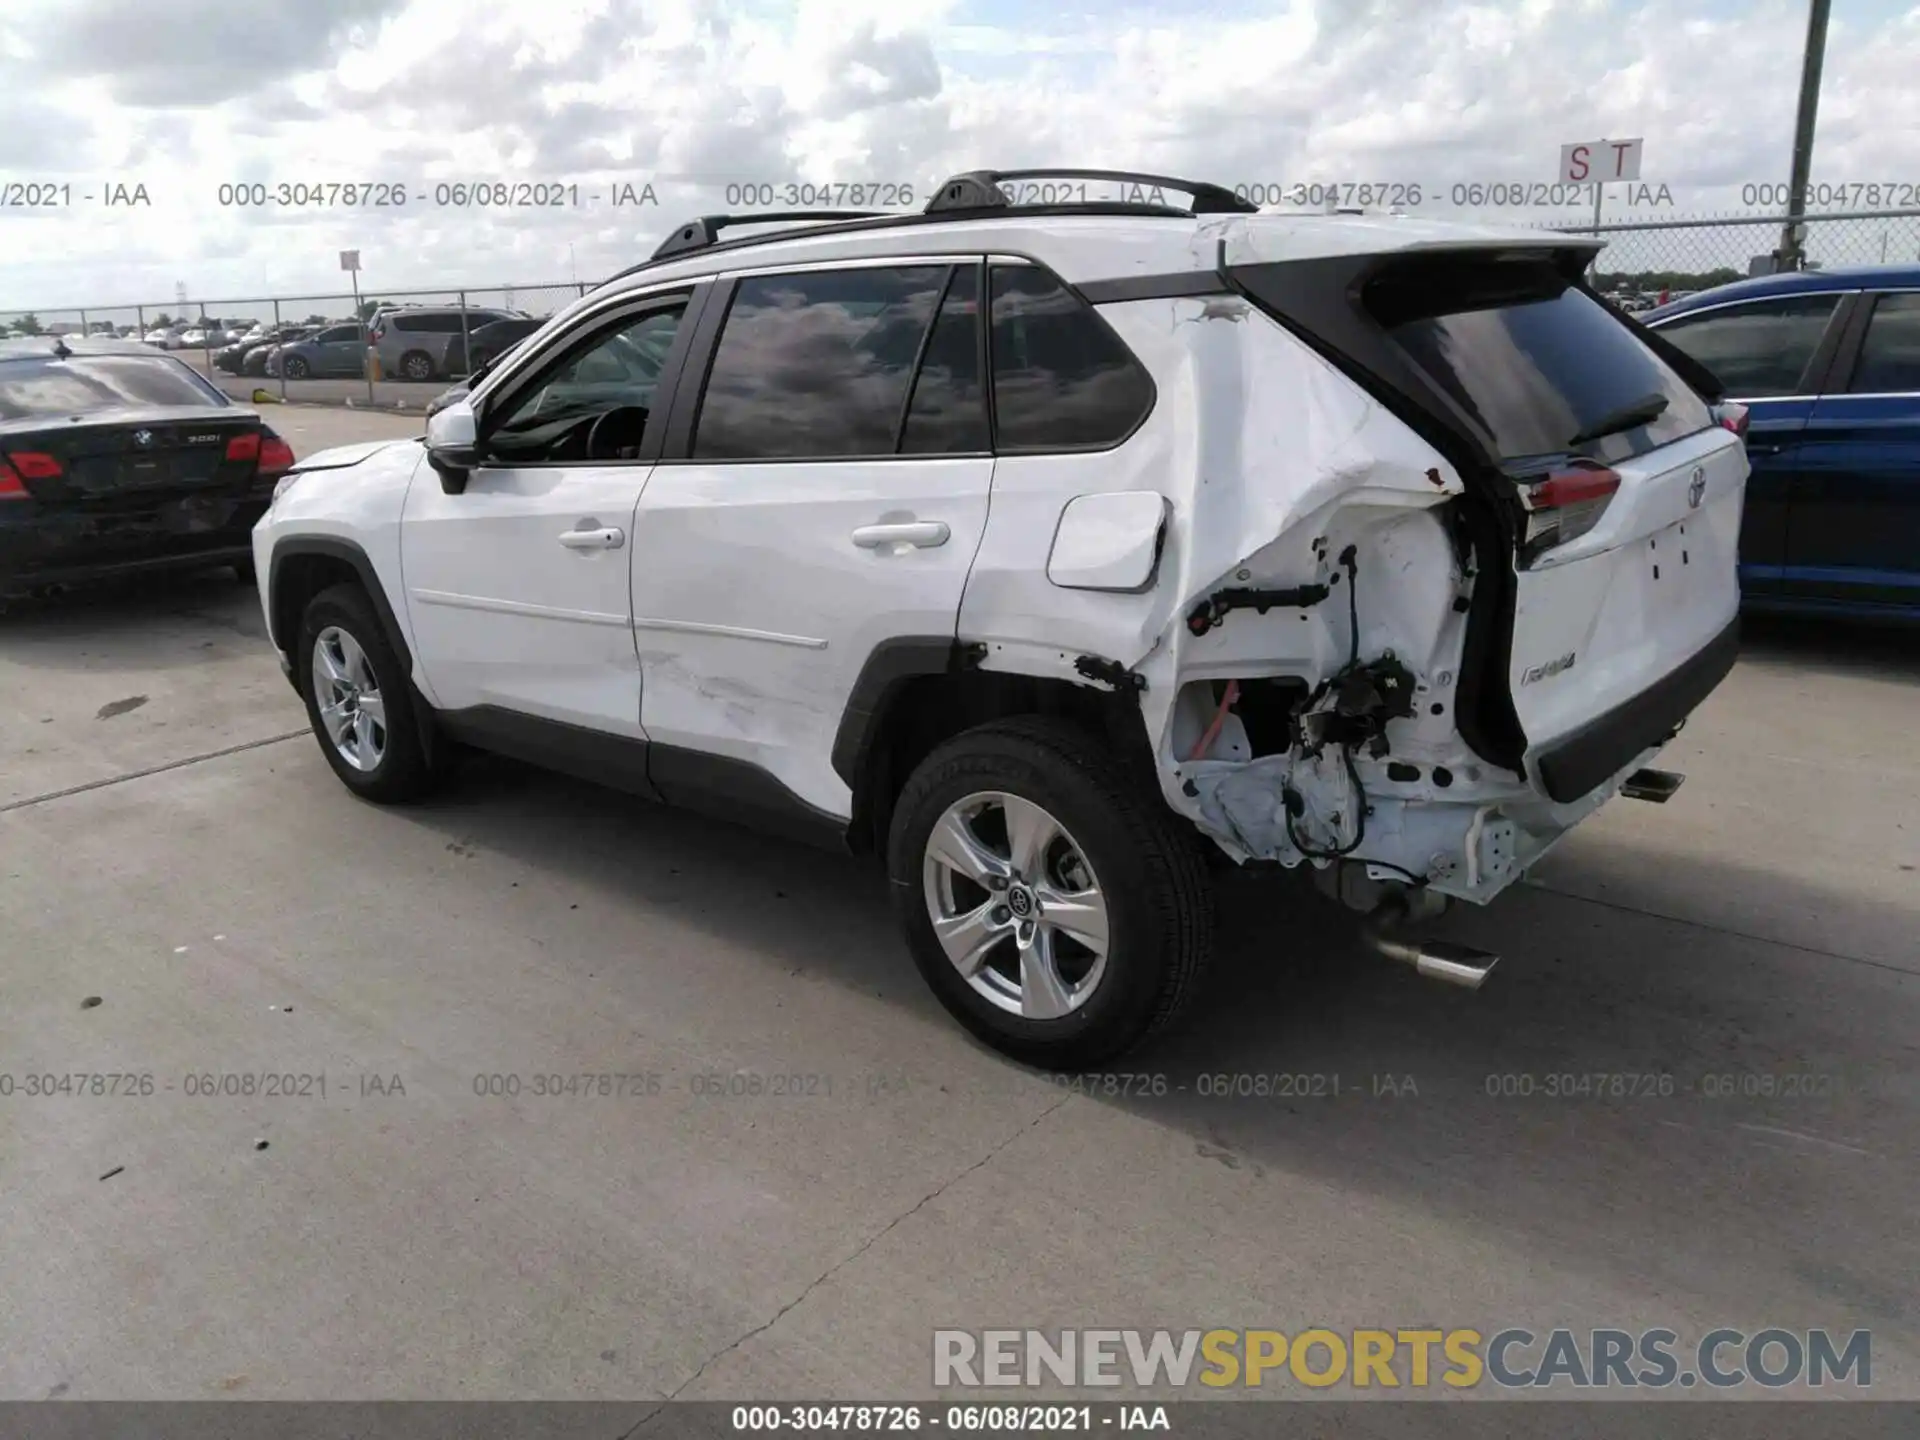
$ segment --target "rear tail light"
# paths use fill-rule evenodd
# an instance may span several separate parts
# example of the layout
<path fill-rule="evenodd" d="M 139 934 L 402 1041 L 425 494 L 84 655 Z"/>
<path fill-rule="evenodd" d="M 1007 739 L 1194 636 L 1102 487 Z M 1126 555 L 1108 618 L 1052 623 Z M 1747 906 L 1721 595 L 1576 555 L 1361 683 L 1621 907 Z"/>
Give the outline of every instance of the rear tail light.
<path fill-rule="evenodd" d="M 56 458 L 43 452 L 13 452 L 7 457 L 11 462 L 13 470 L 23 479 L 27 480 L 59 478 L 63 472 L 61 464 Z"/>
<path fill-rule="evenodd" d="M 1612 469 L 1595 463 L 1576 461 L 1566 466 L 1518 481 L 1520 499 L 1526 522 L 1521 559 L 1527 563 L 1543 552 L 1569 542 L 1593 530 L 1621 486 L 1621 477 Z"/>
<path fill-rule="evenodd" d="M 232 436 L 228 443 L 225 452 L 225 459 L 230 462 L 253 462 L 259 458 L 261 451 L 261 437 L 256 431 Z"/>
<path fill-rule="evenodd" d="M 293 467 L 295 457 L 290 445 L 279 437 L 268 432 L 262 439 L 259 462 L 259 473 L 262 477 L 277 476 Z"/>
<path fill-rule="evenodd" d="M 1747 406 L 1732 402 L 1724 402 L 1714 407 L 1714 418 L 1719 425 L 1744 440 L 1747 436 L 1749 423 L 1749 410 Z"/>
<path fill-rule="evenodd" d="M 0 457 L 0 502 L 11 500 L 22 500 L 31 498 L 28 493 L 21 478 L 4 457 Z"/>

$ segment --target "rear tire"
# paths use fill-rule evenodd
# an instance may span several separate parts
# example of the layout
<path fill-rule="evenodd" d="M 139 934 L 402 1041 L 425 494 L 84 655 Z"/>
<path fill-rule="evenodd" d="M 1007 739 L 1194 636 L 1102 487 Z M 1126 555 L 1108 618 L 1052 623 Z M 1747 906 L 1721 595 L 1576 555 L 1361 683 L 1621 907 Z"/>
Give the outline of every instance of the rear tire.
<path fill-rule="evenodd" d="M 1171 1024 L 1196 990 L 1211 951 L 1213 907 L 1197 838 L 1108 746 L 1081 729 L 1050 718 L 1025 717 L 977 727 L 940 746 L 915 770 L 895 803 L 887 856 L 896 912 L 916 964 L 942 1004 L 978 1039 L 1016 1060 L 1051 1070 L 1081 1071 L 1112 1060 Z M 978 884 L 948 858 L 964 851 L 971 865 L 983 852 L 988 863 Z"/>
<path fill-rule="evenodd" d="M 284 378 L 291 379 L 302 379 L 307 378 L 309 371 L 309 364 L 305 359 L 298 357 L 291 357 L 283 362 L 282 371 Z"/>
<path fill-rule="evenodd" d="M 435 365 L 430 355 L 419 351 L 411 351 L 402 356 L 399 367 L 400 373 L 407 380 L 419 382 L 431 380 L 435 374 Z"/>
<path fill-rule="evenodd" d="M 422 735 L 412 684 L 362 587 L 344 583 L 319 593 L 305 608 L 295 662 L 310 722 L 326 760 L 343 783 L 357 796 L 378 803 L 399 803 L 421 798 L 435 787 L 442 771 Z"/>

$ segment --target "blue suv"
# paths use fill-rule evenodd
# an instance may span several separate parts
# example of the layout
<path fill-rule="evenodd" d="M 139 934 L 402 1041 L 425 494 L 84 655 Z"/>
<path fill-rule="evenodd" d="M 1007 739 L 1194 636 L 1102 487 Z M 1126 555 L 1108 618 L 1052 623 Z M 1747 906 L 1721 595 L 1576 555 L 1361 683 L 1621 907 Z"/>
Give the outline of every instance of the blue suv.
<path fill-rule="evenodd" d="M 1749 406 L 1747 442 L 1751 468 L 1740 546 L 1741 591 L 1747 608 L 1920 620 L 1920 266 L 1880 266 L 1790 273 L 1745 280 L 1688 296 L 1637 318 L 1717 374 L 1730 398 Z"/>

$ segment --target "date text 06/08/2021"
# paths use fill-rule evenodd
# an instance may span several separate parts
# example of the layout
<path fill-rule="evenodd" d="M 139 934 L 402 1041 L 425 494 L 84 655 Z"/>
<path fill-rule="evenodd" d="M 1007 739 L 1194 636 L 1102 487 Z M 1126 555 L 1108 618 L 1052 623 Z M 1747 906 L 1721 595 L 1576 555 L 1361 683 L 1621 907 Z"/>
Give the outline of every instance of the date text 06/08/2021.
<path fill-rule="evenodd" d="M 411 184 L 384 180 L 335 180 L 228 182 L 217 186 L 213 198 L 218 207 L 242 209 L 348 209 L 393 212 L 420 207 L 439 209 L 583 209 L 601 207 L 624 209 L 659 207 L 660 199 L 651 179 L 604 179 L 587 182 L 563 179 L 540 180 L 470 179 Z"/>
<path fill-rule="evenodd" d="M 812 1432 L 900 1433 L 943 1430 L 964 1433 L 1031 1433 L 1048 1435 L 1122 1431 L 1176 1432 L 1169 1406 L 1161 1404 L 958 1403 L 885 1402 L 864 1404 L 745 1404 L 732 1407 L 731 1428 L 735 1433 Z"/>

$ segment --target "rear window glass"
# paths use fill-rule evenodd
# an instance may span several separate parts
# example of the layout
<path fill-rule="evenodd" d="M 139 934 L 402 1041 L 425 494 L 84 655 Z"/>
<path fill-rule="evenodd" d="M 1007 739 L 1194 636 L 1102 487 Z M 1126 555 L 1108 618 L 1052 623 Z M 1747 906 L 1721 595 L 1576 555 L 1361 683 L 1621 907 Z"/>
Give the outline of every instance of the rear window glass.
<path fill-rule="evenodd" d="M 1627 327 L 1547 263 L 1445 260 L 1401 266 L 1367 287 L 1367 307 L 1415 363 L 1490 436 L 1502 460 L 1575 451 L 1606 462 L 1624 460 L 1708 428 L 1713 422 L 1706 402 Z"/>
<path fill-rule="evenodd" d="M 0 360 L 0 421 L 83 414 L 123 406 L 200 406 L 228 404 L 225 396 L 182 366 L 160 357 L 124 356 L 78 356 L 65 360 L 50 357 Z"/>

